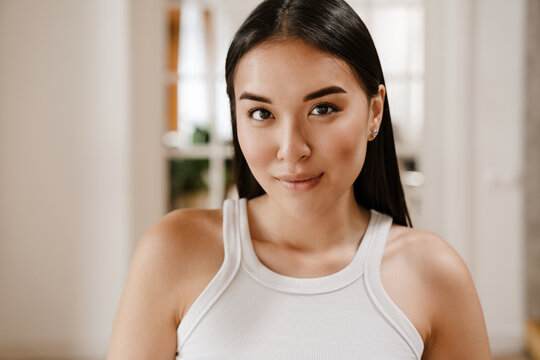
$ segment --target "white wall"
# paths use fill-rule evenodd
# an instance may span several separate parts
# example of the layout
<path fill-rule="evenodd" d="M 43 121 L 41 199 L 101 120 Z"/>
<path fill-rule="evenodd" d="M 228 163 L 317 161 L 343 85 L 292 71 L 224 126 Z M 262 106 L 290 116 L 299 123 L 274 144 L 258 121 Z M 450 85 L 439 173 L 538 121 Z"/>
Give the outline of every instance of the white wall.
<path fill-rule="evenodd" d="M 147 153 L 148 143 L 134 144 L 145 127 L 131 120 L 130 86 L 131 78 L 128 0 L 102 0 L 84 1 L 62 0 L 37 1 L 25 0 L 0 0 L 0 353 L 0 357 L 104 358 L 114 315 L 135 240 L 150 219 L 161 215 L 163 199 L 148 199 L 147 210 L 141 210 L 141 196 L 130 197 L 162 181 L 161 164 L 145 167 L 146 172 L 140 169 L 140 164 L 151 162 L 157 151 L 155 146 Z M 156 122 L 155 94 L 147 107 L 140 105 L 136 108 Z M 134 167 L 134 146 L 137 156 L 148 154 Z M 134 176 L 156 176 L 149 182 Z M 154 85 L 147 90 L 158 94 Z M 156 191 L 148 191 L 145 196 L 151 196 Z"/>
<path fill-rule="evenodd" d="M 519 352 L 523 345 L 524 333 L 523 226 L 522 200 L 523 186 L 520 178 L 523 170 L 524 78 L 525 50 L 525 0 L 432 0 L 427 2 L 426 83 L 427 105 L 426 110 L 425 149 L 422 164 L 426 179 L 422 226 L 443 235 L 462 255 L 470 267 L 484 309 L 492 349 L 495 354 Z"/>
<path fill-rule="evenodd" d="M 166 150 L 162 145 L 162 138 L 166 131 L 167 116 L 166 111 L 164 77 L 166 45 L 165 33 L 166 29 L 164 7 L 158 0 L 129 0 L 130 24 L 130 77 L 131 99 L 130 140 L 131 174 L 130 178 L 131 190 L 130 196 L 131 204 L 131 250 L 128 255 L 130 259 L 135 244 L 148 227 L 162 216 L 167 211 L 168 184 L 166 176 L 167 170 Z"/>

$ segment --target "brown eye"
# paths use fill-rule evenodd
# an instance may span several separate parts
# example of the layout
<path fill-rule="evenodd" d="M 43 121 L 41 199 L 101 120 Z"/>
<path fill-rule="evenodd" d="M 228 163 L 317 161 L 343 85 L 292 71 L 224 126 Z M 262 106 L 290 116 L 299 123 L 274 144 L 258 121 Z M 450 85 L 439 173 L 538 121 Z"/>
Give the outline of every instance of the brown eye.
<path fill-rule="evenodd" d="M 310 113 L 312 115 L 325 115 L 338 111 L 336 107 L 332 105 L 327 103 L 323 103 L 318 105 L 314 107 Z"/>
<path fill-rule="evenodd" d="M 249 111 L 249 116 L 255 120 L 258 121 L 263 121 L 269 119 L 269 118 L 273 118 L 273 114 L 267 110 L 263 109 L 254 109 Z"/>

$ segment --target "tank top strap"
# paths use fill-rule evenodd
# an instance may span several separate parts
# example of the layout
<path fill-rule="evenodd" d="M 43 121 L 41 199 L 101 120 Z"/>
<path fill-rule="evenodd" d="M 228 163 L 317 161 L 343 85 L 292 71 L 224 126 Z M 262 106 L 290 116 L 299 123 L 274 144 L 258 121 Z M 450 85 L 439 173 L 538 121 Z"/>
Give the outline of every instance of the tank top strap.
<path fill-rule="evenodd" d="M 236 199 L 226 199 L 223 204 L 223 236 L 225 256 L 231 256 L 236 255 L 240 260 L 240 221 L 241 213 L 240 204 L 242 200 Z"/>
<path fill-rule="evenodd" d="M 194 302 L 184 316 L 177 330 L 178 349 L 181 351 L 182 346 L 188 338 L 201 319 L 213 305 L 228 286 L 233 279 L 238 270 L 241 259 L 241 252 L 239 234 L 239 200 L 226 199 L 223 205 L 223 231 L 224 259 L 222 264 L 218 271 Z"/>
<path fill-rule="evenodd" d="M 368 243 L 367 246 L 367 254 L 368 258 L 365 264 L 365 272 L 371 272 L 374 276 L 380 272 L 380 266 L 389 231 L 392 224 L 392 217 L 374 210 L 370 211 L 372 217 L 373 229 L 372 228 L 373 236 L 367 238 Z"/>
<path fill-rule="evenodd" d="M 380 270 L 383 255 L 389 232 L 393 222 L 391 217 L 371 209 L 371 216 L 374 216 L 374 230 L 375 234 L 369 238 L 367 254 L 367 260 L 365 264 L 365 281 L 368 292 L 374 303 L 380 311 L 410 346 L 420 360 L 424 346 L 422 338 L 413 324 L 395 303 L 391 299 L 385 290 L 382 283 Z"/>

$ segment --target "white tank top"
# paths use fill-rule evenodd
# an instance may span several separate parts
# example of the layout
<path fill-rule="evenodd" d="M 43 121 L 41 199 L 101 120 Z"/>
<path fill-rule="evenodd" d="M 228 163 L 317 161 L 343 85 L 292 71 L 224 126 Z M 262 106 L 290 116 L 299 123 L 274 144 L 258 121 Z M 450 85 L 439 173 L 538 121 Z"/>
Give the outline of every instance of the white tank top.
<path fill-rule="evenodd" d="M 249 231 L 245 199 L 225 201 L 223 212 L 224 261 L 217 273 L 186 313 L 177 330 L 178 347 L 177 359 L 198 359 L 249 360 L 270 359 L 274 360 L 291 359 L 350 359 L 373 360 L 420 359 L 423 351 L 423 342 L 417 330 L 405 315 L 392 301 L 383 288 L 380 276 L 380 264 L 388 232 L 393 221 L 390 217 L 372 210 L 367 229 L 354 258 L 344 269 L 330 275 L 316 278 L 295 278 L 278 274 L 262 264 L 255 254 Z"/>

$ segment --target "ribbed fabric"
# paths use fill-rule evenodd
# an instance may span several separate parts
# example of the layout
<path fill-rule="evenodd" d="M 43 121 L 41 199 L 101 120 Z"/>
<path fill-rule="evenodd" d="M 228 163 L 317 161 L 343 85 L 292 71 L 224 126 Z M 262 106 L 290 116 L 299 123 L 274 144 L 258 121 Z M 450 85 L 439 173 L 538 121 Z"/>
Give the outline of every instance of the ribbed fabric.
<path fill-rule="evenodd" d="M 393 221 L 390 217 L 372 210 L 368 227 L 353 260 L 343 269 L 331 275 L 315 278 L 294 278 L 275 273 L 259 261 L 253 248 L 249 231 L 245 199 L 225 201 L 223 215 L 224 261 L 220 269 L 186 313 L 178 329 L 178 359 L 221 359 L 226 360 L 257 359 L 348 359 L 373 360 L 420 359 L 423 351 L 423 342 L 418 332 L 406 316 L 392 301 L 383 288 L 380 278 L 380 265 L 388 232 Z"/>

